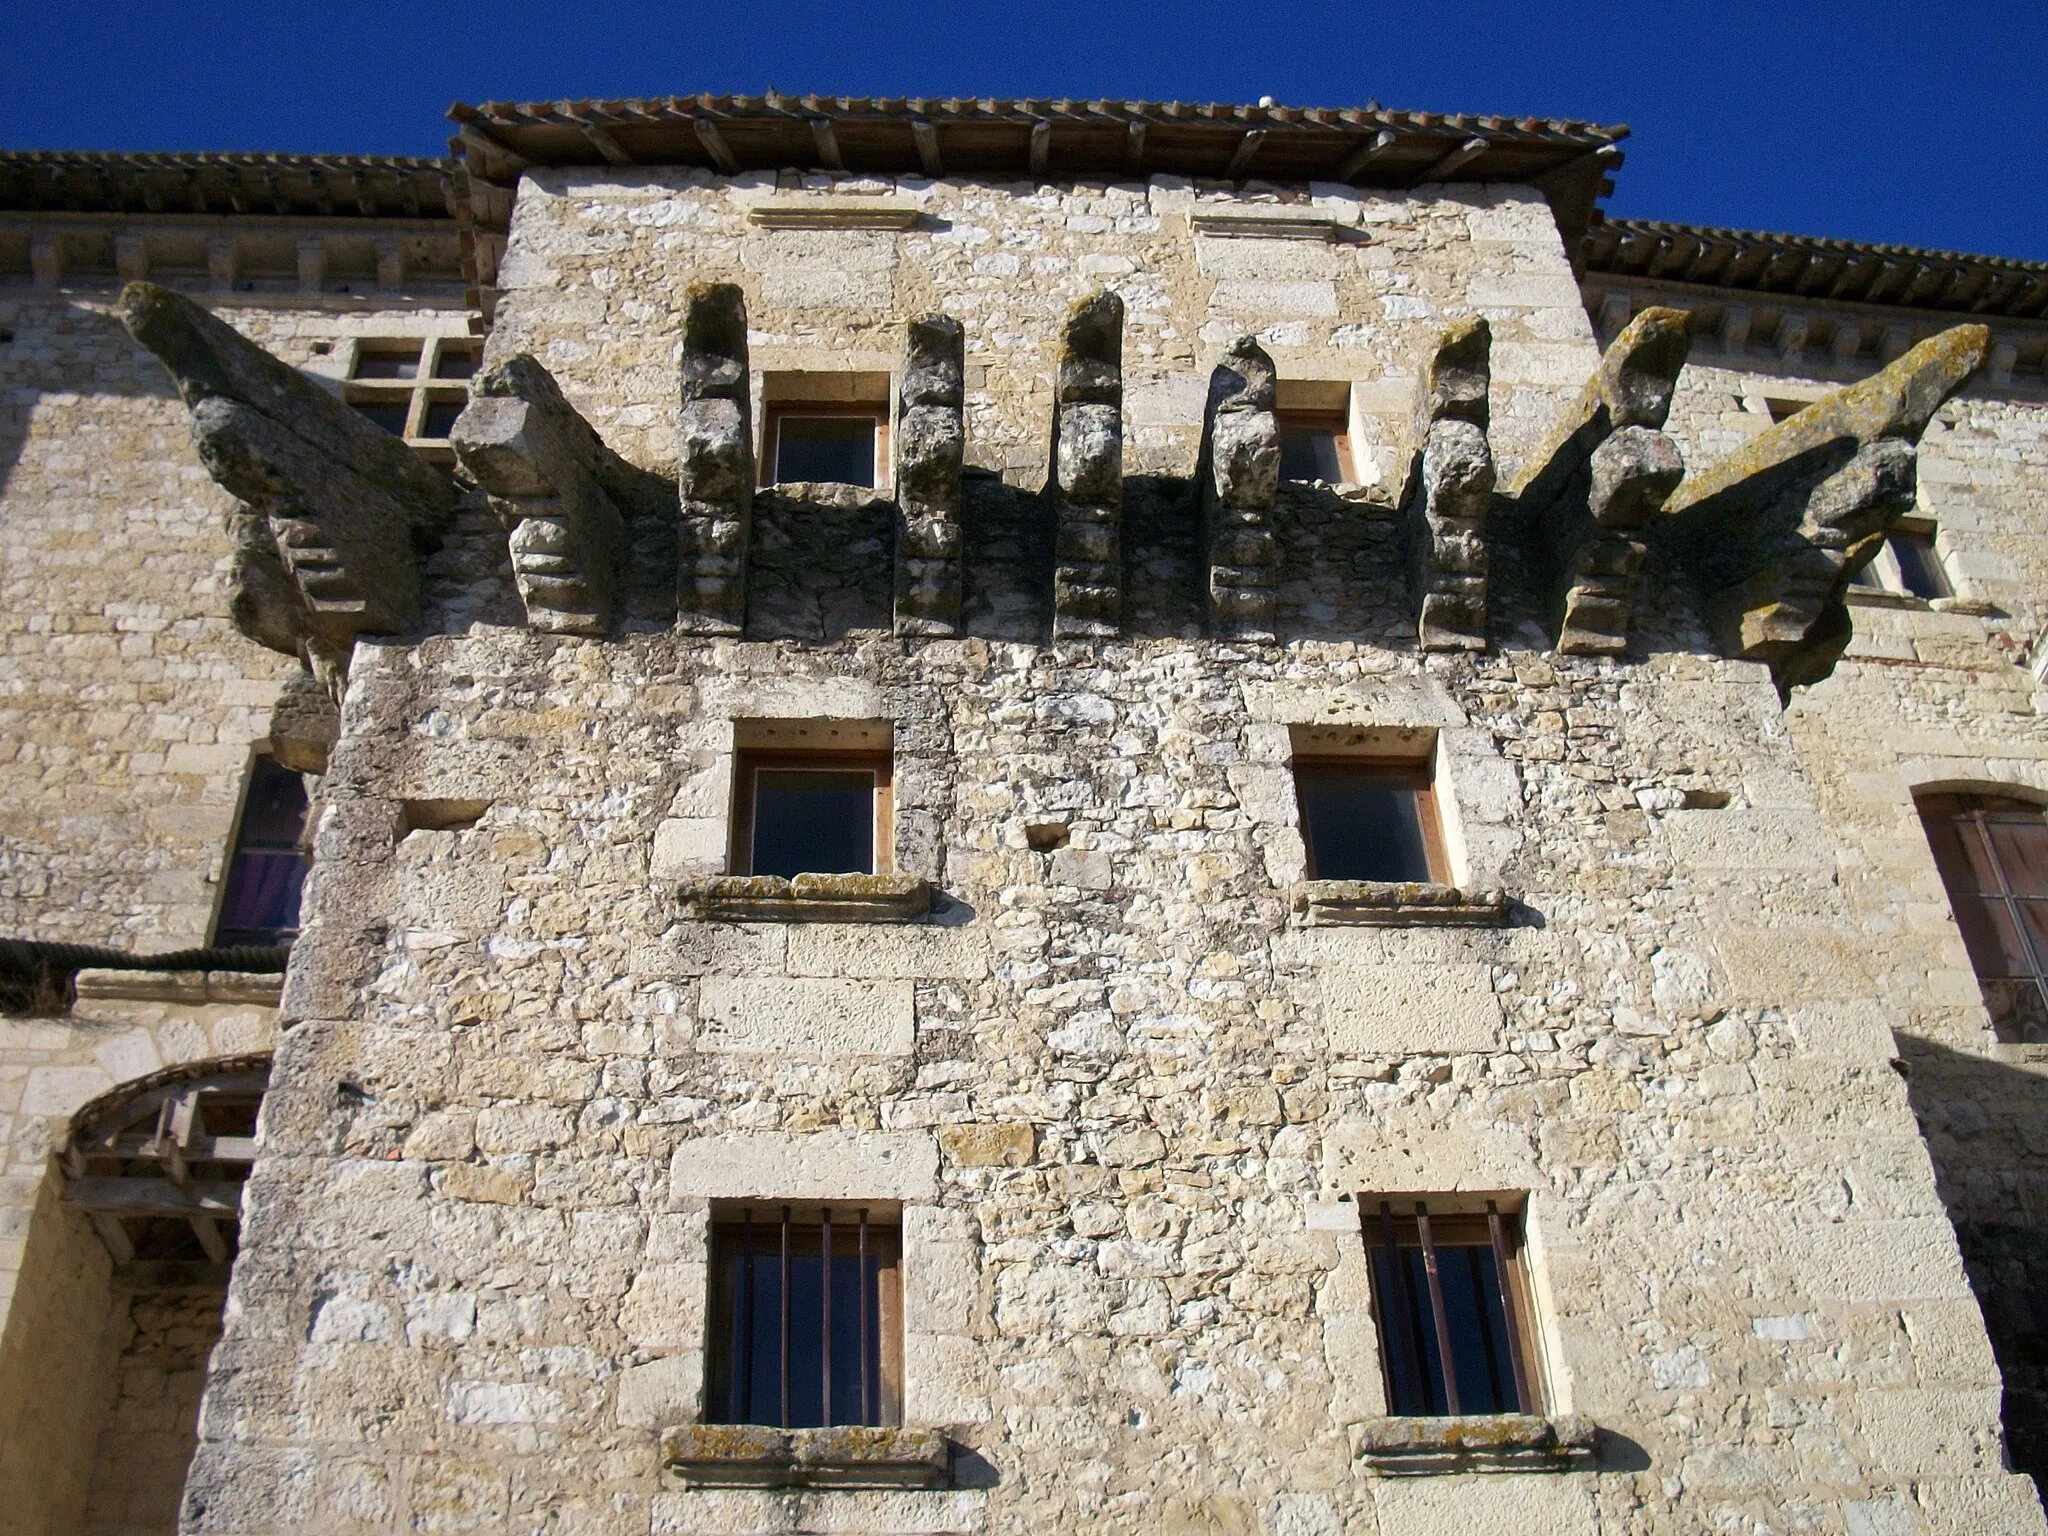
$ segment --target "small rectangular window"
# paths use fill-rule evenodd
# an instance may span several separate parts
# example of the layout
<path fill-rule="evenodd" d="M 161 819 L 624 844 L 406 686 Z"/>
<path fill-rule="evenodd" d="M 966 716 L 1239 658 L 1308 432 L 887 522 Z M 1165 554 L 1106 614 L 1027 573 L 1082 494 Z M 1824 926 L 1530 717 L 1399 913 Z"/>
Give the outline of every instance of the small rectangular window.
<path fill-rule="evenodd" d="M 441 380 L 466 380 L 474 377 L 480 365 L 481 350 L 473 345 L 443 341 L 437 351 L 432 377 Z"/>
<path fill-rule="evenodd" d="M 1952 590 L 1935 545 L 1935 536 L 1932 530 L 1894 530 L 1887 539 L 1887 547 L 1896 564 L 1903 589 L 1911 595 L 1928 600 L 1952 596 Z"/>
<path fill-rule="evenodd" d="M 2039 805 L 2002 796 L 1933 794 L 1920 796 L 1916 804 L 1995 1029 L 2001 1040 L 2023 1042 L 2048 1041 L 2048 818 Z"/>
<path fill-rule="evenodd" d="M 1393 1415 L 1429 1417 L 1542 1411 L 1540 1386 L 1534 1360 L 1520 1217 L 1490 1199 L 1475 1213 L 1470 1198 L 1360 1195 L 1360 1211 L 1369 1256 L 1388 1404 Z"/>
<path fill-rule="evenodd" d="M 417 377 L 421 355 L 421 343 L 415 342 L 365 342 L 359 345 L 351 378 L 369 380 L 411 380 Z"/>
<path fill-rule="evenodd" d="M 888 753 L 754 750 L 739 755 L 733 872 L 791 878 L 800 874 L 880 873 L 891 868 L 891 761 Z"/>
<path fill-rule="evenodd" d="M 707 1418 L 717 1422 L 802 1428 L 844 1425 L 893 1425 L 901 1422 L 901 1342 L 900 1231 L 895 1215 L 849 1204 L 821 1206 L 765 1203 L 715 1212 L 712 1226 Z"/>
<path fill-rule="evenodd" d="M 420 437 L 431 439 L 446 439 L 450 435 L 454 422 L 461 413 L 466 402 L 460 397 L 430 398 L 426 405 L 420 431 Z"/>
<path fill-rule="evenodd" d="M 213 943 L 220 947 L 288 947 L 297 935 L 301 892 L 308 865 L 300 845 L 309 806 L 303 777 L 264 755 L 255 760 L 237 828 L 234 850 L 229 864 Z"/>
<path fill-rule="evenodd" d="M 386 432 L 399 437 L 406 435 L 411 402 L 407 395 L 392 399 L 372 399 L 356 398 L 349 401 L 353 409 Z"/>
<path fill-rule="evenodd" d="M 883 411 L 862 407 L 840 409 L 795 404 L 770 408 L 767 426 L 768 452 L 764 457 L 771 468 L 769 483 L 815 482 L 874 487 L 879 483 L 879 446 L 886 417 Z"/>
<path fill-rule="evenodd" d="M 1333 484 L 1350 483 L 1356 478 L 1351 469 L 1347 422 L 1342 411 L 1285 410 L 1278 413 L 1281 453 L 1281 479 L 1299 481 L 1321 481 Z"/>
<path fill-rule="evenodd" d="M 1310 880 L 1404 881 L 1449 883 L 1448 863 L 1443 848 L 1429 767 L 1415 761 L 1349 757 L 1296 757 L 1295 776 Z"/>

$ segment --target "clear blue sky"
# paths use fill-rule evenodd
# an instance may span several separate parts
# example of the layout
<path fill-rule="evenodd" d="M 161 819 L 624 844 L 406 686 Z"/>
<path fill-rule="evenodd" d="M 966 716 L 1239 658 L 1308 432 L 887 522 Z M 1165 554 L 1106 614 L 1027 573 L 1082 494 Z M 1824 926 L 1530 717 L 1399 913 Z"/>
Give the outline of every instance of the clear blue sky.
<path fill-rule="evenodd" d="M 210 5 L 10 0 L 0 12 L 0 147 L 443 153 L 450 101 L 780 91 L 860 95 L 1091 97 L 1278 102 L 1580 118 L 1634 126 L 1612 213 L 2048 259 L 2048 155 L 2042 150 L 2048 75 L 2048 0 L 1719 0 L 1626 4 L 1253 0 L 1159 3 L 1065 0 L 923 6 L 887 0 L 754 0 L 656 5 L 489 0 L 428 4 L 215 0 Z"/>

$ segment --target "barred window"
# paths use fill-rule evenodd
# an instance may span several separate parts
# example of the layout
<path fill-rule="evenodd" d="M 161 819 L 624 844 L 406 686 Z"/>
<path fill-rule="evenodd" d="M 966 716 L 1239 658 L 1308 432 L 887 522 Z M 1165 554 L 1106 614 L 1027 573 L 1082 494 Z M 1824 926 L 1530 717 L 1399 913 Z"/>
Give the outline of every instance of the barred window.
<path fill-rule="evenodd" d="M 712 1229 L 710 1349 L 707 1403 L 713 1421 L 798 1428 L 844 1425 L 893 1425 L 901 1422 L 901 1348 L 900 1233 L 896 1217 L 862 1205 L 744 1205 L 716 1213 Z"/>
<path fill-rule="evenodd" d="M 1520 1217 L 1488 1199 L 1481 1214 L 1449 1196 L 1361 1195 L 1360 1205 L 1371 1270 L 1389 1408 L 1394 1415 L 1428 1417 L 1541 1411 L 1538 1375 L 1534 1369 Z"/>

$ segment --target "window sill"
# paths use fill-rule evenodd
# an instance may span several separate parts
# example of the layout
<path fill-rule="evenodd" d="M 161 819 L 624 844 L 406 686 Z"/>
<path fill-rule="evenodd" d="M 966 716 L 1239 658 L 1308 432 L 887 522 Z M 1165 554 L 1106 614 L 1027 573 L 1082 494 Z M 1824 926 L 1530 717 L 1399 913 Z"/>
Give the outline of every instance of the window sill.
<path fill-rule="evenodd" d="M 664 1469 L 689 1487 L 931 1488 L 943 1485 L 949 1468 L 949 1444 L 936 1430 L 895 1427 L 844 1427 L 788 1430 L 756 1425 L 689 1424 L 669 1427 L 661 1437 L 661 1458 Z"/>
<path fill-rule="evenodd" d="M 1407 1475 L 1475 1471 L 1556 1471 L 1590 1462 L 1597 1432 L 1592 1420 L 1582 1415 L 1497 1414 L 1448 1417 L 1384 1417 L 1355 1422 L 1349 1427 L 1353 1456 L 1381 1475 Z"/>
<path fill-rule="evenodd" d="M 190 1006 L 211 1003 L 257 1004 L 276 1007 L 284 979 L 283 974 L 222 971 L 161 971 L 87 968 L 76 973 L 75 994 L 79 1000 L 127 1000 L 182 1003 Z"/>
<path fill-rule="evenodd" d="M 1470 891 L 1431 882 L 1402 882 L 1310 880 L 1293 885 L 1290 905 L 1302 926 L 1502 926 L 1507 919 L 1508 902 L 1501 890 Z"/>
<path fill-rule="evenodd" d="M 932 894 L 929 881 L 908 875 L 805 874 L 789 879 L 771 876 L 716 876 L 683 881 L 678 892 L 685 916 L 707 921 L 794 922 L 904 922 L 927 914 Z"/>

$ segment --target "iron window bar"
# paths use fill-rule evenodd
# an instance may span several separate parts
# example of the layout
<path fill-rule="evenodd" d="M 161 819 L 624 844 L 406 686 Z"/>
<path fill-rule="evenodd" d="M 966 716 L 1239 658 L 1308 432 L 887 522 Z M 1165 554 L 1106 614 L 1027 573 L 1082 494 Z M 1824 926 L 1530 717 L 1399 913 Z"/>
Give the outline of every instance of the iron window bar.
<path fill-rule="evenodd" d="M 1404 1391 L 1390 1394 L 1427 1417 L 1440 1399 L 1443 1413 L 1455 1417 L 1466 1411 L 1458 1380 L 1461 1352 L 1446 1301 L 1446 1264 L 1462 1249 L 1465 1282 L 1477 1310 L 1464 1331 L 1466 1364 L 1474 1344 L 1495 1404 L 1482 1411 L 1533 1411 L 1534 1394 L 1524 1353 L 1507 1224 L 1494 1200 L 1486 1201 L 1485 1242 L 1453 1242 L 1448 1251 L 1440 1246 L 1426 1201 L 1413 1202 L 1414 1241 L 1406 1252 L 1420 1252 L 1424 1280 L 1418 1285 L 1405 1255 L 1392 1200 L 1381 1200 L 1379 1206 L 1384 1278 L 1378 1308 L 1388 1362 Z M 1512 1382 L 1513 1402 L 1499 1403 L 1508 1380 Z M 1494 1273 L 1488 1277 L 1482 1255 L 1491 1255 Z M 1434 1343 L 1436 1372 L 1431 1371 L 1429 1344 Z M 1505 1353 L 1509 1369 L 1504 1382 L 1500 1356 Z M 1498 1316 L 1490 1317 L 1490 1303 L 1498 1303 Z"/>
<path fill-rule="evenodd" d="M 2029 978 L 2041 1000 L 2044 1010 L 2048 1010 L 2048 961 L 2031 931 L 2020 895 L 1991 834 L 1992 820 L 1997 814 L 1977 805 L 1960 814 L 1974 826 L 1998 885 L 1995 892 L 1978 892 L 1979 896 L 1995 898 L 2002 907 L 2031 966 L 2032 974 Z M 2020 817 L 2005 813 L 2012 822 L 2021 822 Z"/>

